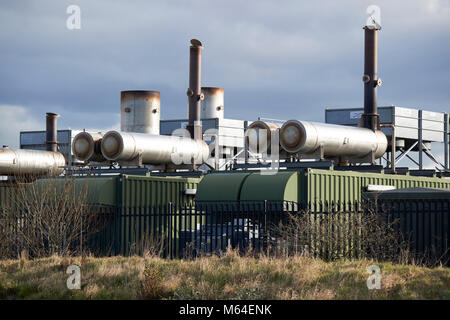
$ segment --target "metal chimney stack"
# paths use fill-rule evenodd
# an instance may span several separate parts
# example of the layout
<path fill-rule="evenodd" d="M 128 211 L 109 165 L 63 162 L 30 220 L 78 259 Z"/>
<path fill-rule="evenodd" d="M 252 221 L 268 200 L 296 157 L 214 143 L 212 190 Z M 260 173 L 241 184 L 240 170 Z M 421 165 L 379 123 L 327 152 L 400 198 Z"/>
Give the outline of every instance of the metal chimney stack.
<path fill-rule="evenodd" d="M 49 151 L 58 152 L 57 137 L 57 118 L 60 116 L 57 114 L 48 112 L 47 114 L 46 112 L 46 150 Z"/>
<path fill-rule="evenodd" d="M 377 67 L 378 61 L 378 40 L 377 33 L 380 27 L 376 26 L 365 26 L 363 29 L 365 30 L 364 59 L 364 73 L 363 77 L 364 87 L 364 113 L 361 118 L 363 127 L 370 129 L 374 131 L 379 129 L 379 115 L 377 109 L 377 87 L 381 85 L 381 79 L 378 78 L 378 72 Z"/>
<path fill-rule="evenodd" d="M 203 48 L 201 42 L 195 39 L 192 39 L 190 49 L 189 85 L 187 92 L 188 98 L 188 122 L 187 129 L 194 140 L 202 140 L 202 127 L 200 115 L 201 111 L 201 100 L 203 100 L 203 96 L 201 92 L 201 57 Z"/>

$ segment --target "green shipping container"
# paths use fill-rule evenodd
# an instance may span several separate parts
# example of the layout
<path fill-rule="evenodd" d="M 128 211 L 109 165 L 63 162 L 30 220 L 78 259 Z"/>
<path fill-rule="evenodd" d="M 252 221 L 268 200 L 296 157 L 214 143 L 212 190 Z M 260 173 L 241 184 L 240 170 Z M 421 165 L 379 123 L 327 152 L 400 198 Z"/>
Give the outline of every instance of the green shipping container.
<path fill-rule="evenodd" d="M 121 175 L 108 177 L 77 177 L 73 180 L 76 188 L 88 188 L 88 203 L 93 206 L 99 206 L 103 208 L 103 212 L 108 212 L 115 215 L 111 221 L 106 225 L 104 230 L 93 239 L 89 245 L 95 253 L 106 254 L 116 254 L 127 255 L 136 251 L 132 246 L 140 242 L 144 234 L 144 225 L 149 226 L 156 221 L 147 221 L 146 225 L 142 213 L 148 212 L 152 207 L 167 206 L 170 202 L 174 208 L 193 203 L 195 199 L 195 192 L 186 193 L 187 189 L 196 190 L 201 178 L 158 177 L 144 176 Z M 6 185 L 0 186 L 0 207 L 6 208 L 15 203 L 14 199 L 18 194 L 18 187 L 26 187 L 31 185 Z M 41 179 L 33 182 L 33 186 L 37 186 L 45 191 L 46 185 L 50 182 L 46 179 Z M 63 182 L 65 178 L 59 178 L 57 182 Z M 174 226 L 176 221 L 171 222 Z"/>

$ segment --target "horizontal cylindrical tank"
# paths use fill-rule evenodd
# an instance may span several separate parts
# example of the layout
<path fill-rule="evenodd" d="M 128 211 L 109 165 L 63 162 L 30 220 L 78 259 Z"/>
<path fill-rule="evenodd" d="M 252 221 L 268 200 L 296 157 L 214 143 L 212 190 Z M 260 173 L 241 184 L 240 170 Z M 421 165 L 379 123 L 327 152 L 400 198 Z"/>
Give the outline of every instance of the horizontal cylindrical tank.
<path fill-rule="evenodd" d="M 201 103 L 201 119 L 215 118 L 219 118 L 224 119 L 224 88 L 208 87 L 202 87 L 202 92 L 204 97 Z"/>
<path fill-rule="evenodd" d="M 104 135 L 100 132 L 95 133 L 93 132 L 79 132 L 74 138 L 72 144 L 72 151 L 76 158 L 82 161 L 102 162 L 106 161 L 101 152 L 101 140 Z"/>
<path fill-rule="evenodd" d="M 274 123 L 266 122 L 258 120 L 253 122 L 249 125 L 247 129 L 245 142 L 251 151 L 255 152 L 266 152 L 270 153 L 271 149 L 271 144 L 272 134 L 279 130 L 279 125 Z M 260 130 L 263 138 L 265 134 L 265 139 L 260 140 Z M 257 150 L 251 150 L 253 149 L 259 149 Z"/>
<path fill-rule="evenodd" d="M 156 91 L 135 90 L 133 91 L 122 91 L 121 94 L 120 118 L 121 122 L 121 131 L 126 132 L 132 132 L 156 134 L 160 134 L 160 92 Z"/>
<path fill-rule="evenodd" d="M 204 163 L 209 158 L 209 146 L 202 140 L 195 140 L 185 137 L 156 135 L 113 131 L 109 131 L 103 136 L 101 144 L 101 150 L 104 157 L 109 160 L 116 161 L 131 161 L 139 157 L 141 158 L 143 164 L 191 164 L 193 158 L 196 164 Z"/>
<path fill-rule="evenodd" d="M 365 157 L 373 153 L 375 159 L 382 156 L 386 151 L 388 143 L 386 136 L 379 130 L 375 131 L 365 128 L 337 125 L 293 120 L 289 120 L 283 124 L 280 130 L 280 143 L 283 149 L 290 153 L 310 154 L 316 152 L 322 146 L 323 153 L 325 157 L 344 157 L 357 159 Z"/>
<path fill-rule="evenodd" d="M 0 174 L 4 175 L 25 176 L 55 176 L 60 174 L 63 172 L 66 161 L 63 155 L 58 152 L 35 150 L 15 149 L 3 148 L 0 152 Z"/>

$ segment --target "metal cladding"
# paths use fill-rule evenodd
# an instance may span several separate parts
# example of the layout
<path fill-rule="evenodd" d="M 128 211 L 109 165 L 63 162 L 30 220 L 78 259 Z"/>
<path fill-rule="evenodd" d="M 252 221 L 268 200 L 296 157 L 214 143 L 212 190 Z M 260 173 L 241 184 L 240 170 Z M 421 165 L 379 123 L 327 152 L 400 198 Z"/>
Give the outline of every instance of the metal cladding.
<path fill-rule="evenodd" d="M 209 157 L 209 146 L 202 140 L 195 140 L 185 137 L 155 135 L 113 131 L 109 131 L 103 137 L 101 144 L 101 150 L 104 157 L 109 160 L 120 162 L 130 162 L 139 159 L 144 164 L 173 164 L 177 165 L 182 164 L 192 164 L 192 158 L 196 164 L 203 164 Z"/>
<path fill-rule="evenodd" d="M 374 158 L 379 158 L 385 153 L 388 143 L 386 136 L 379 130 L 375 131 L 365 128 L 318 123 L 304 121 L 290 120 L 283 124 L 280 130 L 280 143 L 283 149 L 290 153 L 311 154 L 319 151 L 322 149 L 324 157 L 342 157 L 354 159 L 358 159 L 363 158 L 372 154 Z"/>
<path fill-rule="evenodd" d="M 160 134 L 160 92 L 156 91 L 135 90 L 133 91 L 121 91 L 121 107 L 120 105 L 121 112 L 121 131 L 126 132 L 132 132 L 156 134 Z"/>
<path fill-rule="evenodd" d="M 377 34 L 378 28 L 373 26 L 364 26 L 365 33 L 364 56 L 364 73 L 363 77 L 364 87 L 364 113 L 361 117 L 362 121 L 362 125 L 364 128 L 368 128 L 375 131 L 379 129 L 379 117 L 377 105 L 377 87 L 381 85 L 381 79 L 378 78 L 378 39 Z"/>
<path fill-rule="evenodd" d="M 82 161 L 102 162 L 106 161 L 101 152 L 101 142 L 103 135 L 102 133 L 80 132 L 74 138 L 72 144 L 72 151 L 76 158 Z"/>
<path fill-rule="evenodd" d="M 6 175 L 23 176 L 55 176 L 60 174 L 63 172 L 66 162 L 64 156 L 58 152 L 36 150 L 16 149 L 3 148 L 0 152 L 0 174 Z"/>
<path fill-rule="evenodd" d="M 271 143 L 272 133 L 279 130 L 279 125 L 274 123 L 266 122 L 258 120 L 253 122 L 249 125 L 246 133 L 246 137 L 245 141 L 250 150 L 255 149 L 260 149 L 258 150 L 253 150 L 253 152 L 258 152 L 267 151 L 269 154 L 271 150 Z M 260 140 L 260 130 L 265 130 L 261 132 L 262 135 L 266 134 L 266 139 Z"/>
<path fill-rule="evenodd" d="M 189 87 L 187 91 L 188 99 L 188 124 L 186 128 L 189 132 L 192 138 L 197 139 L 202 139 L 202 127 L 200 115 L 201 113 L 201 101 L 203 98 L 201 91 L 201 63 L 202 51 L 203 47 L 200 41 L 192 38 L 190 49 L 189 83 Z"/>
<path fill-rule="evenodd" d="M 204 98 L 201 102 L 201 119 L 215 118 L 219 118 L 224 119 L 224 88 L 208 87 L 202 87 L 201 91 Z"/>
<path fill-rule="evenodd" d="M 60 116 L 57 114 L 48 112 L 47 114 L 46 112 L 46 150 L 49 151 L 56 152 L 58 151 L 57 138 L 57 118 Z"/>

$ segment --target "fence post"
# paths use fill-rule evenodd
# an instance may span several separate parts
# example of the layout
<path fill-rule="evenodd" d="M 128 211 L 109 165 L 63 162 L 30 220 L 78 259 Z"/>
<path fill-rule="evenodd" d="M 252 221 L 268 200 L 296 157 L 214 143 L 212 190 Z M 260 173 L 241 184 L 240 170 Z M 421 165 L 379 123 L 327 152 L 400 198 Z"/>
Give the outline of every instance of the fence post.
<path fill-rule="evenodd" d="M 169 258 L 172 259 L 173 259 L 173 255 L 172 248 L 173 248 L 172 241 L 172 224 L 173 214 L 172 202 L 169 202 L 168 205 L 168 242 Z"/>

